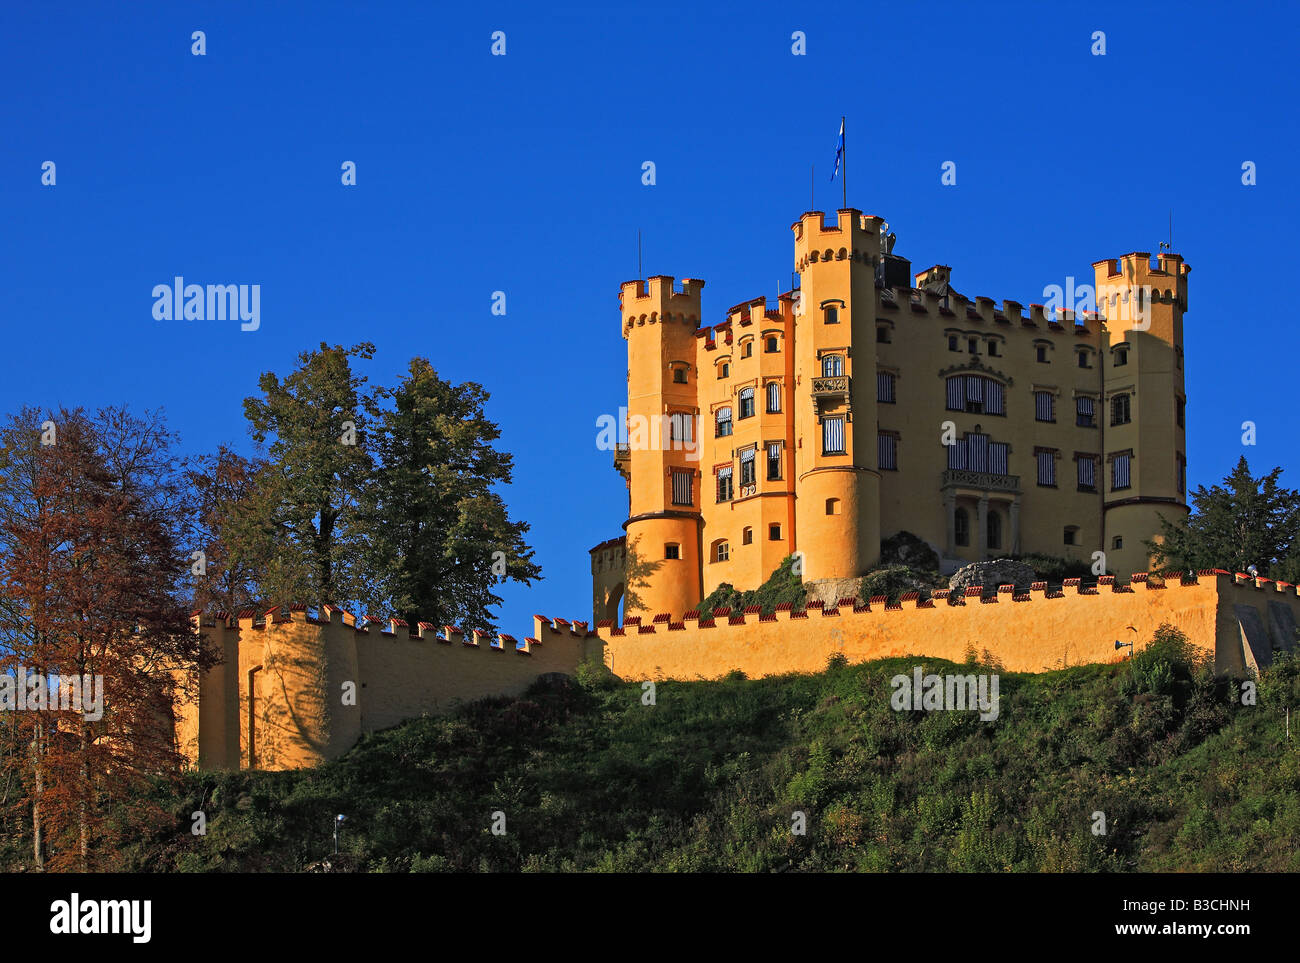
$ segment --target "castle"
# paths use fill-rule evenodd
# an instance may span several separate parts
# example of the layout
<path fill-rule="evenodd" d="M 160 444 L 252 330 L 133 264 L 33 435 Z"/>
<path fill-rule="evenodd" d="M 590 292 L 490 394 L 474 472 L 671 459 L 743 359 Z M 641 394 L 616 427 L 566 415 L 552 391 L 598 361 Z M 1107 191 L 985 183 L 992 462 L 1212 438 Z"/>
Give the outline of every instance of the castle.
<path fill-rule="evenodd" d="M 1115 660 L 1120 645 L 1144 646 L 1162 623 L 1176 624 L 1224 675 L 1253 673 L 1296 645 L 1300 600 L 1296 585 L 1216 569 L 1168 575 L 1149 573 L 1143 541 L 1158 531 L 1157 515 L 1186 513 L 1182 328 L 1188 268 L 1177 255 L 1136 253 L 1094 264 L 1098 312 L 1085 313 L 956 294 L 944 265 L 913 275 L 876 218 L 847 208 L 832 227 L 820 212 L 805 213 L 793 227 L 799 285 L 769 310 L 763 298 L 736 306 L 719 325 L 700 327 L 700 281 L 655 277 L 622 285 L 621 326 L 628 343 L 627 441 L 614 455 L 630 494 L 626 534 L 591 549 L 596 625 L 537 616 L 525 639 L 468 628 L 358 617 L 327 606 L 316 613 L 300 605 L 195 618 L 196 629 L 223 660 L 194 679 L 200 697 L 176 718 L 176 742 L 192 764 L 207 768 L 300 768 L 339 757 L 364 734 L 484 696 L 521 694 L 541 676 L 574 674 L 583 661 L 600 660 L 622 679 L 712 679 L 737 669 L 753 676 L 821 670 L 835 654 L 851 661 L 906 655 L 963 661 L 970 650 L 986 654 L 1012 672 Z M 1108 570 L 1095 587 L 1070 578 L 1063 584 L 909 593 L 900 600 L 856 597 L 858 578 L 879 558 L 882 537 L 905 529 L 930 542 L 949 569 L 994 555 L 1036 552 L 1088 560 L 1103 551 Z M 722 581 L 752 589 L 795 552 L 813 594 L 803 610 L 717 610 L 702 620 L 697 603 Z"/>
<path fill-rule="evenodd" d="M 1125 574 L 1149 568 L 1144 542 L 1158 532 L 1161 512 L 1172 520 L 1186 514 L 1185 404 L 1182 343 L 1189 268 L 1179 255 L 1136 253 L 1093 263 L 1097 311 L 1075 315 L 1073 302 L 1063 307 L 964 297 L 951 288 L 951 268 L 939 264 L 913 275 L 879 217 L 844 208 L 832 224 L 822 212 L 806 212 L 793 226 L 797 287 L 770 308 L 763 297 L 735 305 L 717 325 L 701 325 L 701 281 L 660 276 L 621 285 L 621 326 L 628 350 L 627 442 L 614 456 L 630 495 L 625 535 L 592 548 L 594 619 L 615 619 L 626 593 L 631 612 L 685 614 L 723 581 L 743 590 L 759 586 L 787 556 L 798 553 L 805 582 L 849 586 L 879 560 L 881 539 L 902 530 L 921 536 L 940 555 L 945 572 L 993 556 L 1039 553 L 1102 563 L 1103 571 Z M 662 443 L 641 428 L 665 423 Z"/>

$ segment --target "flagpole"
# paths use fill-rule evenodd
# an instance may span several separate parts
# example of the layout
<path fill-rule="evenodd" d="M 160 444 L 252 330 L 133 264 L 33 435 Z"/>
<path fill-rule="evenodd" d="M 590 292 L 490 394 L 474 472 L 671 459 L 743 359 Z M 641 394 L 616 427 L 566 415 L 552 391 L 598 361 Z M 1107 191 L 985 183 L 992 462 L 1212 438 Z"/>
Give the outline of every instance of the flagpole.
<path fill-rule="evenodd" d="M 842 142 L 843 146 L 841 163 L 842 167 L 841 177 L 842 175 L 843 202 L 842 207 L 847 209 L 847 160 L 846 129 L 845 118 L 842 114 L 842 129 L 845 133 L 842 137 Z"/>
<path fill-rule="evenodd" d="M 815 164 L 811 165 L 810 184 L 810 202 L 809 211 L 815 210 Z"/>

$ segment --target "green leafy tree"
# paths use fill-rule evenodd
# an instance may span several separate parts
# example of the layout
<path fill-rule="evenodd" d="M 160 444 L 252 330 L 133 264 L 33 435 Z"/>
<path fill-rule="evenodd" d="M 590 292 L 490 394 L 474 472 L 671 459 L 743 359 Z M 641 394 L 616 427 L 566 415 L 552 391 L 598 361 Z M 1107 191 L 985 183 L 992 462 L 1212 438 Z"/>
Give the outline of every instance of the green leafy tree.
<path fill-rule="evenodd" d="M 1145 543 L 1159 569 L 1193 570 L 1219 567 L 1244 572 L 1250 564 L 1256 565 L 1261 575 L 1293 581 L 1300 572 L 1300 510 L 1296 492 L 1279 484 L 1280 466 L 1257 478 L 1252 476 L 1244 455 L 1221 485 L 1199 486 L 1191 497 L 1193 512 L 1184 520 L 1170 521 L 1162 516 L 1160 536 Z"/>
<path fill-rule="evenodd" d="M 372 359 L 375 346 L 366 342 L 349 348 L 321 343 L 319 350 L 299 353 L 299 367 L 282 380 L 272 372 L 264 373 L 258 381 L 263 396 L 245 398 L 244 407 L 254 439 L 267 446 L 266 464 L 258 474 L 254 492 L 243 502 L 229 536 L 231 552 L 240 558 L 261 560 L 262 600 L 278 603 L 293 601 L 345 604 L 368 596 L 368 580 L 361 567 L 366 535 L 360 509 L 363 488 L 373 476 L 374 465 L 365 445 L 365 379 L 352 372 L 352 358 Z"/>
<path fill-rule="evenodd" d="M 491 609 L 502 602 L 492 588 L 510 579 L 528 584 L 542 575 L 525 538 L 529 525 L 512 520 L 496 487 L 511 481 L 512 456 L 493 447 L 501 432 L 483 411 L 489 395 L 479 383 L 453 384 L 440 378 L 427 358 L 414 358 L 396 389 L 380 388 L 368 404 L 373 430 L 369 445 L 381 468 L 366 486 L 363 498 L 366 539 L 365 565 L 372 590 L 365 596 L 371 605 L 396 612 L 412 624 L 418 619 L 484 628 L 493 627 Z"/>

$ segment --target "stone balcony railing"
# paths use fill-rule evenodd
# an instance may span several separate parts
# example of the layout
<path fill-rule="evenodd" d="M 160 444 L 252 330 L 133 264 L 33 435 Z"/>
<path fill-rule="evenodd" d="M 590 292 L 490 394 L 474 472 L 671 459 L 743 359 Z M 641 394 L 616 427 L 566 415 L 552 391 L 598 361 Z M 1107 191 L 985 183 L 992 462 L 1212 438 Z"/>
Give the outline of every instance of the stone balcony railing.
<path fill-rule="evenodd" d="M 962 469 L 949 469 L 944 472 L 942 484 L 944 488 L 951 487 L 963 487 L 994 491 L 1020 492 L 1020 476 L 1008 475 Z"/>

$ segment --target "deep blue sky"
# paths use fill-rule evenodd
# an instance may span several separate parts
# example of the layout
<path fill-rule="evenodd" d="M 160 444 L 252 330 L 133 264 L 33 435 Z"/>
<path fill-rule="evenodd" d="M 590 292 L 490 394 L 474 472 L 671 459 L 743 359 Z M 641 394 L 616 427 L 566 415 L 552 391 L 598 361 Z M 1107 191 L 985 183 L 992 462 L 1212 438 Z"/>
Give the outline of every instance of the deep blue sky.
<path fill-rule="evenodd" d="M 525 635 L 531 613 L 590 618 L 588 547 L 620 533 L 627 499 L 608 452 L 595 449 L 595 418 L 625 401 L 625 355 L 617 311 L 618 284 L 636 275 L 636 229 L 645 232 L 645 273 L 706 278 L 705 319 L 790 279 L 793 222 L 809 204 L 809 165 L 817 165 L 817 207 L 838 208 L 841 189 L 827 183 L 840 114 L 848 115 L 850 205 L 886 217 L 915 268 L 946 262 L 961 293 L 1041 302 L 1043 285 L 1090 277 L 1092 260 L 1158 247 L 1174 209 L 1174 246 L 1192 266 L 1186 336 L 1190 484 L 1214 483 L 1246 452 L 1256 471 L 1280 463 L 1300 486 L 1294 439 L 1296 344 L 1291 306 L 1297 261 L 1295 7 L 1215 4 L 752 4 L 711 8 L 399 3 L 6 3 L 0 12 L 0 207 L 7 362 L 0 411 L 35 404 L 162 406 L 193 453 L 227 442 L 251 449 L 239 404 L 263 370 L 289 371 L 297 352 L 323 341 L 377 343 L 370 379 L 391 384 L 413 354 L 427 355 L 445 378 L 483 382 L 517 470 L 506 496 L 514 517 L 529 521 L 545 581 L 505 590 L 502 630 Z M 244 334 L 234 322 L 155 322 L 150 291 L 179 273 L 194 282 L 262 284 L 262 329 Z M 1258 447 L 1242 449 L 1240 423 L 1258 423 Z M 339 184 L 343 161 L 358 163 L 358 186 Z M 507 56 L 490 56 L 492 31 L 507 32 Z M 191 31 L 207 32 L 207 56 L 191 56 Z M 57 162 L 57 187 L 40 186 L 43 161 Z M 940 165 L 957 162 L 957 187 L 940 185 Z M 1090 55 L 1092 31 L 1106 31 L 1107 56 Z M 492 291 L 507 292 L 507 316 L 490 314 Z M 657 186 L 641 186 L 642 161 L 657 163 Z M 1241 164 L 1256 162 L 1258 186 L 1241 185 Z M 807 56 L 791 55 L 792 31 L 806 32 Z"/>

